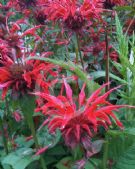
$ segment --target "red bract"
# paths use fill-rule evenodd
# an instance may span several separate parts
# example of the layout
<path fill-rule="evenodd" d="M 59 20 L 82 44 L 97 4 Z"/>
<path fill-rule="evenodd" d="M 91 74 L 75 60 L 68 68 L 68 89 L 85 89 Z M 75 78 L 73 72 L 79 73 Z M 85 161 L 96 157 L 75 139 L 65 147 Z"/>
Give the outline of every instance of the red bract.
<path fill-rule="evenodd" d="M 47 8 L 46 13 L 47 15 L 49 20 L 55 21 L 62 20 L 65 26 L 70 29 L 74 31 L 78 31 L 79 30 L 84 26 L 86 22 L 91 22 L 95 19 L 99 19 L 100 17 L 100 15 L 99 15 L 101 11 L 100 10 L 98 7 L 99 7 L 99 1 L 97 0 L 91 0 L 93 1 L 86 0 L 81 4 L 76 0 L 53 0 L 49 5 L 48 10 Z"/>
<path fill-rule="evenodd" d="M 12 89 L 12 95 L 15 97 L 17 97 L 23 94 L 27 94 L 29 91 L 33 91 L 35 88 L 35 86 L 36 84 L 43 88 L 45 89 L 43 90 L 48 90 L 50 83 L 46 81 L 45 81 L 47 77 L 48 73 L 52 72 L 53 76 L 57 74 L 51 70 L 54 66 L 52 64 L 44 63 L 43 63 L 39 61 L 28 61 L 24 63 L 20 62 L 14 62 L 13 60 L 9 59 L 7 59 L 6 65 L 0 68 L 1 75 L 0 78 L 0 88 L 4 89 L 3 90 L 3 92 L 2 97 L 4 98 L 6 94 L 8 89 Z M 42 72 L 42 73 L 39 72 L 43 71 Z"/>
<path fill-rule="evenodd" d="M 13 111 L 13 116 L 16 121 L 16 122 L 20 122 L 22 119 L 22 117 L 19 111 L 15 111 L 14 113 Z"/>
<path fill-rule="evenodd" d="M 36 152 L 35 156 L 37 156 L 44 153 L 46 150 L 47 152 L 48 146 L 47 146 L 43 148 L 41 148 Z"/>
<path fill-rule="evenodd" d="M 66 96 L 59 95 L 57 97 L 44 93 L 37 92 L 36 95 L 38 95 L 45 99 L 48 102 L 39 109 L 43 112 L 43 114 L 50 117 L 48 126 L 50 132 L 54 132 L 57 128 L 61 130 L 63 134 L 65 141 L 66 145 L 71 146 L 69 147 L 74 148 L 77 144 L 81 143 L 86 150 L 90 145 L 90 140 L 94 135 L 98 133 L 98 129 L 102 126 L 106 131 L 112 124 L 112 121 L 114 121 L 118 127 L 123 128 L 123 126 L 121 122 L 117 119 L 113 111 L 117 111 L 118 109 L 127 106 L 125 105 L 113 105 L 108 101 L 107 100 L 108 95 L 113 91 L 117 89 L 118 87 L 112 89 L 105 93 L 106 94 L 101 95 L 101 91 L 107 84 L 103 85 L 93 93 L 92 94 L 88 99 L 86 99 L 84 90 L 85 86 L 83 86 L 78 99 L 77 104 L 75 102 L 72 96 L 72 90 L 65 80 L 64 79 L 64 84 L 66 91 Z M 78 109 L 77 106 L 75 105 L 78 105 Z"/>

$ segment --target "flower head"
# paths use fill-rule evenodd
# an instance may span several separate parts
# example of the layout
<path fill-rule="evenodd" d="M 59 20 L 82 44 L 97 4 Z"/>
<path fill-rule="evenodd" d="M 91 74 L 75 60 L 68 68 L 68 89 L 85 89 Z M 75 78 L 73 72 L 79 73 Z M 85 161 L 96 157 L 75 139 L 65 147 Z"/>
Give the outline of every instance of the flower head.
<path fill-rule="evenodd" d="M 104 94 L 102 96 L 101 94 L 101 90 L 108 84 L 106 84 L 102 86 L 98 89 L 87 99 L 86 100 L 84 89 L 85 89 L 85 85 L 83 85 L 83 87 L 79 95 L 78 103 L 76 104 L 72 96 L 72 90 L 65 80 L 64 79 L 64 83 L 66 91 L 66 96 L 59 95 L 57 97 L 44 93 L 37 92 L 36 95 L 38 95 L 45 99 L 47 101 L 40 109 L 43 113 L 44 114 L 50 118 L 49 121 L 48 125 L 49 129 L 50 132 L 54 132 L 58 128 L 62 131 L 65 141 L 66 145 L 70 146 L 72 148 L 76 147 L 79 144 L 83 145 L 83 146 L 86 150 L 90 145 L 90 141 L 92 137 L 98 133 L 99 129 L 101 126 L 106 130 L 112 125 L 112 121 L 114 121 L 118 127 L 123 128 L 123 126 L 121 122 L 117 119 L 113 111 L 115 111 L 122 107 L 126 106 L 124 105 L 113 105 L 109 102 L 107 100 L 108 95 L 114 90 L 118 88 L 116 88 L 112 89 Z M 77 104 L 79 104 L 79 105 L 77 109 Z"/>
<path fill-rule="evenodd" d="M 85 24 L 87 20 L 88 23 L 89 19 L 91 23 L 94 18 L 96 19 L 98 19 L 100 18 L 99 14 L 100 12 L 99 5 L 99 1 L 97 0 L 88 1 L 90 0 L 84 0 L 84 2 L 82 4 L 78 2 L 75 0 L 64 0 L 58 1 L 60 0 L 53 0 L 49 5 L 48 10 L 46 10 L 47 15 L 49 20 L 55 21 L 62 20 L 62 21 L 66 28 L 70 29 L 74 31 L 76 31 L 80 30 Z"/>
<path fill-rule="evenodd" d="M 42 86 L 43 89 L 44 87 L 44 90 L 48 90 L 49 84 L 50 83 L 45 81 L 45 80 L 48 74 L 48 72 L 54 71 L 50 70 L 53 68 L 53 65 L 51 64 L 46 63 L 46 64 L 39 61 L 28 61 L 24 63 L 25 64 L 19 62 L 19 63 L 12 61 L 14 60 L 8 59 L 7 60 L 7 61 L 2 63 L 6 63 L 6 66 L 5 64 L 1 67 L 0 68 L 1 75 L 0 78 L 0 88 L 4 90 L 3 91 L 2 97 L 4 98 L 6 94 L 8 89 L 11 89 L 12 91 L 12 96 L 17 97 L 17 98 L 23 95 L 23 94 L 27 94 L 29 92 L 34 90 L 36 84 Z M 45 73 L 41 73 L 41 71 L 43 72 Z"/>

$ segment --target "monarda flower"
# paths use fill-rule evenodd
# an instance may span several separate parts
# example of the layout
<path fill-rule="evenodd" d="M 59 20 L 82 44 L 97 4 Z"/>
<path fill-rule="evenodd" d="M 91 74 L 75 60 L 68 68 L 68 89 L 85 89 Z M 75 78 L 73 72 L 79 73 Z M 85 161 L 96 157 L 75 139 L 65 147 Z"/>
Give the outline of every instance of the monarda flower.
<path fill-rule="evenodd" d="M 107 100 L 108 95 L 113 91 L 117 89 L 118 87 L 112 89 L 105 93 L 106 94 L 101 95 L 101 91 L 107 84 L 102 85 L 102 86 L 93 93 L 92 94 L 88 99 L 86 99 L 84 89 L 85 89 L 85 85 L 84 84 L 82 88 L 78 98 L 77 105 L 76 103 L 72 96 L 73 95 L 72 90 L 65 80 L 64 79 L 64 84 L 66 91 L 66 96 L 60 95 L 56 97 L 45 93 L 38 92 L 34 93 L 47 101 L 46 102 L 40 109 L 40 111 L 42 111 L 45 116 L 49 118 L 48 127 L 50 132 L 52 133 L 56 131 L 56 129 L 60 129 L 63 135 L 66 145 L 72 148 L 75 148 L 78 144 L 83 146 L 84 150 L 90 149 L 91 143 L 91 138 L 95 136 L 99 131 L 99 128 L 102 127 L 106 130 L 108 130 L 110 126 L 112 126 L 113 122 L 115 122 L 118 127 L 123 128 L 123 127 L 122 123 L 118 120 L 113 111 L 118 111 L 118 109 L 127 106 L 125 105 L 113 105 L 108 101 Z"/>
<path fill-rule="evenodd" d="M 84 0 L 82 4 L 80 3 L 76 0 L 53 0 L 49 5 L 47 11 L 46 9 L 46 13 L 47 15 L 49 20 L 56 21 L 61 20 L 66 28 L 70 29 L 74 31 L 78 31 L 79 30 L 84 26 L 86 22 L 91 22 L 95 19 L 99 19 L 100 17 L 100 12 L 101 12 L 99 8 L 99 2 L 98 0 L 94 0 L 88 1 L 90 0 Z"/>
<path fill-rule="evenodd" d="M 39 61 L 28 61 L 23 64 L 22 62 L 17 63 L 10 59 L 7 59 L 7 61 L 5 65 L 1 67 L 0 68 L 1 75 L 0 76 L 0 88 L 3 89 L 2 98 L 4 99 L 5 96 L 9 88 L 12 92 L 11 93 L 13 97 L 15 99 L 23 95 L 33 91 L 35 89 L 35 85 L 38 85 L 43 87 L 44 89 L 48 90 L 50 84 L 46 81 L 45 82 L 47 75 L 48 77 L 48 71 L 49 73 L 52 71 L 53 65 L 46 63 L 46 64 Z M 54 75 L 53 72 L 52 74 Z M 41 72 L 42 70 L 42 74 Z"/>

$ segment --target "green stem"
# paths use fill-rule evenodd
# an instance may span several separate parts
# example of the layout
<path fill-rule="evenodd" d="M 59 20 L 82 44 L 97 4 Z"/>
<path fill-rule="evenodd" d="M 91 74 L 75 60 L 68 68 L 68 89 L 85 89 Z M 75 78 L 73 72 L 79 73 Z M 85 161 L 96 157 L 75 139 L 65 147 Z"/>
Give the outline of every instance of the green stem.
<path fill-rule="evenodd" d="M 79 55 L 81 63 L 83 69 L 84 71 L 84 66 L 82 54 L 80 48 L 80 43 L 78 34 L 76 33 L 77 47 L 76 46 L 77 50 L 77 53 L 79 53 Z M 78 54 L 77 55 L 78 57 Z M 78 60 L 79 60 L 79 59 L 78 58 Z"/>
<path fill-rule="evenodd" d="M 4 118 L 8 127 L 8 132 L 10 136 L 12 134 L 11 130 L 12 132 L 11 128 L 12 130 L 12 125 L 9 118 L 11 113 L 10 110 L 9 103 L 7 97 L 5 99 L 5 118 Z"/>
<path fill-rule="evenodd" d="M 107 169 L 107 165 L 108 155 L 108 148 L 109 150 L 108 141 L 107 139 L 106 142 L 104 144 L 103 157 L 102 167 L 103 169 Z"/>
<path fill-rule="evenodd" d="M 34 123 L 32 116 L 27 115 L 29 116 L 27 116 L 26 114 L 26 119 L 32 134 L 35 144 L 36 149 L 38 150 L 40 148 L 36 134 Z M 47 169 L 45 162 L 42 155 L 40 157 L 40 161 L 42 168 L 43 169 Z"/>
<path fill-rule="evenodd" d="M 6 137 L 4 133 L 6 133 L 4 131 L 3 120 L 0 120 L 1 128 L 2 135 L 3 143 L 6 155 L 7 153 L 8 155 L 8 145 Z"/>
<path fill-rule="evenodd" d="M 108 35 L 107 26 L 106 29 L 105 35 L 106 49 L 106 83 L 108 83 L 108 85 L 106 87 L 106 93 L 108 91 L 110 87 L 109 82 L 110 78 L 109 80 L 109 46 L 108 39 Z"/>
<path fill-rule="evenodd" d="M 77 44 L 75 48 L 76 58 L 76 63 L 78 66 L 79 58 L 79 51 L 78 46 Z"/>

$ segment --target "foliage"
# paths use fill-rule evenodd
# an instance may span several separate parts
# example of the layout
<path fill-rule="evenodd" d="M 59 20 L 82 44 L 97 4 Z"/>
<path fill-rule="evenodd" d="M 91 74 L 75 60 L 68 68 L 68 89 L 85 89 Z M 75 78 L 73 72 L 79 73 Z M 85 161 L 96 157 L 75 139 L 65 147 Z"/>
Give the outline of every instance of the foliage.
<path fill-rule="evenodd" d="M 135 13 L 134 2 L 127 0 L 23 0 L 0 0 L 0 169 L 105 169 L 135 169 L 135 74 L 135 36 L 134 32 L 135 22 Z"/>

